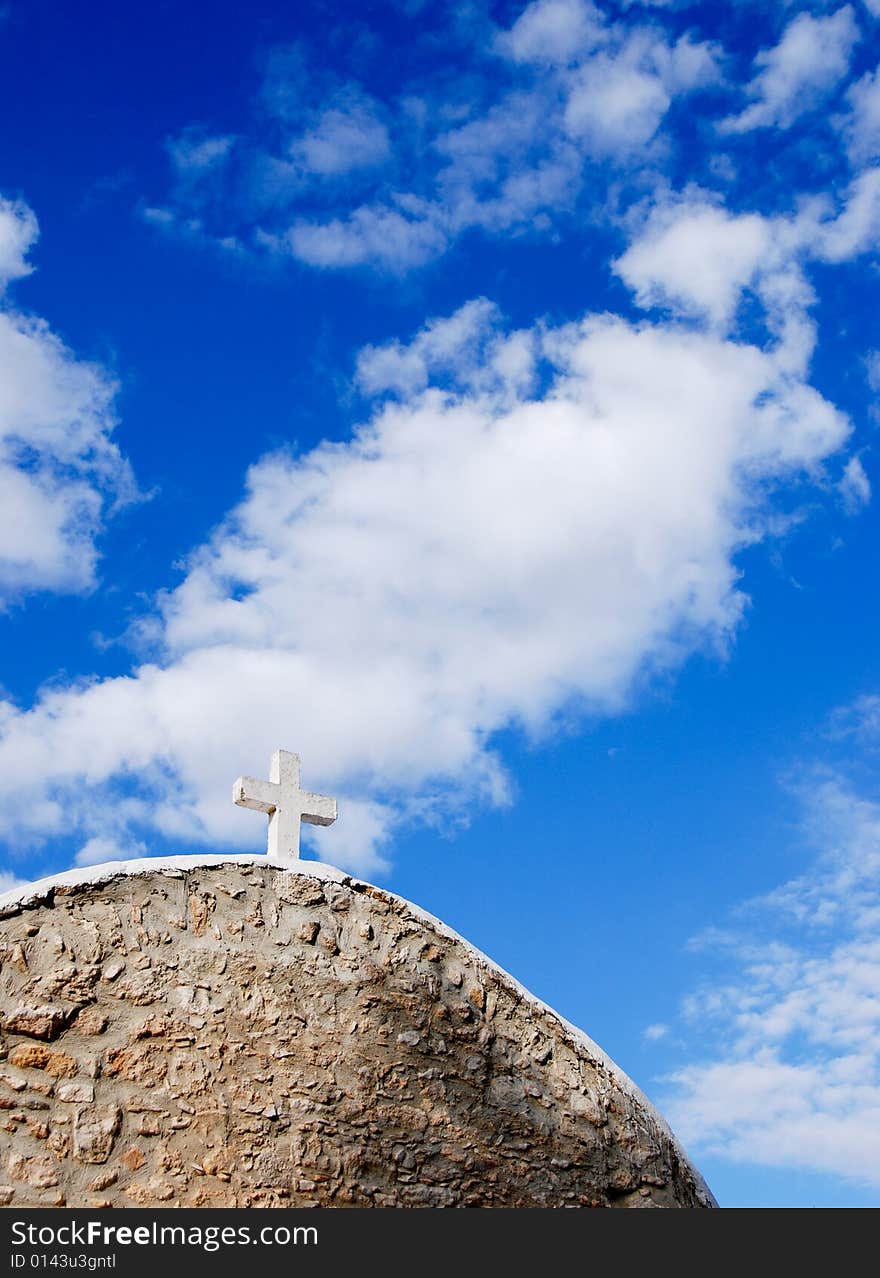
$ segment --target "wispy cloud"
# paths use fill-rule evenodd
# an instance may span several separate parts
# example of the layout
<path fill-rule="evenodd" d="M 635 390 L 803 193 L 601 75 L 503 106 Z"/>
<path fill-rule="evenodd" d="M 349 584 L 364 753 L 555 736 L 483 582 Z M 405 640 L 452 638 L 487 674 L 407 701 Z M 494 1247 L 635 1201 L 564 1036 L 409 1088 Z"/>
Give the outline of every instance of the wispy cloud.
<path fill-rule="evenodd" d="M 597 178 L 597 163 L 622 172 L 656 146 L 665 120 L 676 100 L 720 81 L 719 49 L 690 35 L 671 37 L 654 23 L 617 23 L 606 20 L 586 0 L 536 0 L 506 29 L 493 28 L 488 49 L 461 48 L 470 70 L 456 80 L 411 82 L 381 102 L 359 83 L 317 73 L 304 48 L 281 49 L 270 59 L 257 117 L 230 154 L 229 140 L 191 126 L 169 145 L 176 174 L 167 198 L 145 202 L 147 208 L 163 212 L 153 223 L 192 234 L 194 214 L 205 241 L 233 238 L 255 252 L 273 252 L 325 270 L 369 266 L 387 272 L 405 272 L 443 254 L 466 230 L 477 228 L 488 234 L 548 234 L 558 216 L 570 214 Z M 221 164 L 227 168 L 223 182 L 216 181 Z"/>
<path fill-rule="evenodd" d="M 390 158 L 391 149 L 388 131 L 381 119 L 378 104 L 371 102 L 361 95 L 353 95 L 349 101 L 342 100 L 338 104 L 321 111 L 311 127 L 290 141 L 289 154 L 292 161 L 306 173 L 327 177 L 338 177 L 357 169 L 370 168 L 381 165 Z"/>
<path fill-rule="evenodd" d="M 695 1148 L 745 1163 L 829 1172 L 853 1181 L 880 1185 L 876 1153 L 880 1138 L 880 804 L 856 792 L 839 772 L 817 770 L 801 790 L 806 835 L 818 853 L 800 875 L 742 909 L 727 931 L 706 935 L 699 950 L 706 964 L 714 956 L 721 972 L 687 1000 L 683 1017 L 698 1059 L 670 1077 L 666 1108 L 681 1136 Z M 849 714 L 850 721 L 874 717 L 873 697 Z M 698 1044 L 705 1039 L 712 1045 L 701 1059 Z"/>
<path fill-rule="evenodd" d="M 880 66 L 862 76 L 848 91 L 846 97 L 848 111 L 839 117 L 837 123 L 844 133 L 851 158 L 858 164 L 880 159 Z"/>
<path fill-rule="evenodd" d="M 843 79 L 848 71 L 852 50 L 860 35 L 852 6 L 845 5 L 833 14 L 816 18 L 808 13 L 800 13 L 789 23 L 777 45 L 759 53 L 755 59 L 757 73 L 745 91 L 752 101 L 742 112 L 723 121 L 720 127 L 722 132 L 740 133 L 759 128 L 788 128 L 804 113 L 817 107 Z"/>

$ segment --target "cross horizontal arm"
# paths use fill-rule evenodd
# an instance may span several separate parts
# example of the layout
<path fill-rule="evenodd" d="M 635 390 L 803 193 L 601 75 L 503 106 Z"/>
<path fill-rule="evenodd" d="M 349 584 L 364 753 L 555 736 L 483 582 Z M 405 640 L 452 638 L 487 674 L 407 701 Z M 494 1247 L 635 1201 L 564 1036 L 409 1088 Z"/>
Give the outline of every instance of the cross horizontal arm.
<path fill-rule="evenodd" d="M 270 814 L 275 811 L 278 805 L 280 788 L 278 784 L 247 777 L 239 777 L 235 782 L 233 788 L 233 800 L 236 805 Z"/>
<path fill-rule="evenodd" d="M 304 791 L 301 796 L 302 812 L 302 820 L 313 825 L 328 826 L 335 822 L 337 818 L 337 802 L 335 798 Z"/>

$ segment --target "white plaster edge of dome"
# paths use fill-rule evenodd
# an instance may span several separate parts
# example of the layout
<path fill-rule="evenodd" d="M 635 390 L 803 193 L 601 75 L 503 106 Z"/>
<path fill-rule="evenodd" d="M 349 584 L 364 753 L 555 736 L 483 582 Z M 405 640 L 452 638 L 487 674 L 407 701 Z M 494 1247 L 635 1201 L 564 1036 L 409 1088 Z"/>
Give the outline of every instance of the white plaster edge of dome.
<path fill-rule="evenodd" d="M 370 887 L 377 886 L 323 862 L 303 860 L 293 867 L 271 862 L 262 854 L 206 854 L 162 856 L 112 861 L 55 873 L 30 883 L 19 884 L 0 895 L 0 920 L 18 907 L 25 909 L 35 907 L 57 888 L 99 886 L 120 878 L 159 872 L 175 876 L 181 871 L 214 868 L 224 865 L 243 865 L 286 873 L 301 873 L 324 880 Z M 684 1164 L 690 1171 L 697 1187 L 714 1207 L 719 1205 L 708 1185 L 666 1120 L 639 1087 L 611 1057 L 583 1031 L 530 991 L 514 977 L 444 922 L 421 907 L 384 887 L 378 887 L 380 891 L 397 901 L 443 936 L 457 943 L 482 966 L 499 975 L 528 1003 L 558 1021 L 570 1038 L 606 1069 L 625 1093 L 639 1105 L 669 1139 Z"/>

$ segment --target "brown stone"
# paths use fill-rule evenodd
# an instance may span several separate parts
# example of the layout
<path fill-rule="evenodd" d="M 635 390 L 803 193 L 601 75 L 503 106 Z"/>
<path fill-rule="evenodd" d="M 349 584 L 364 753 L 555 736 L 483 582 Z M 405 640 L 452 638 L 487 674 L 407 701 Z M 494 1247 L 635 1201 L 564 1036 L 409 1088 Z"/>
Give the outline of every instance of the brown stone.
<path fill-rule="evenodd" d="M 0 945 L 0 963 L 11 965 L 16 968 L 19 972 L 26 973 L 28 969 L 25 954 L 21 944 L 17 943 L 13 945 Z"/>
<path fill-rule="evenodd" d="M 52 1158 L 47 1155 L 26 1156 L 14 1150 L 9 1156 L 8 1165 L 11 1180 L 26 1183 L 37 1189 L 57 1186 L 59 1182 L 57 1166 Z"/>
<path fill-rule="evenodd" d="M 77 1062 L 71 1055 L 63 1051 L 50 1049 L 41 1044 L 20 1044 L 9 1055 L 10 1063 L 20 1068 L 30 1068 L 42 1070 L 54 1077 L 69 1077 L 77 1073 Z"/>
<path fill-rule="evenodd" d="M 132 1172 L 136 1171 L 145 1164 L 146 1160 L 141 1150 L 136 1147 L 132 1147 L 121 1156 L 121 1162 Z"/>
<path fill-rule="evenodd" d="M 76 1027 L 78 1033 L 90 1036 L 97 1036 L 104 1032 L 108 1023 L 108 1017 L 96 1007 L 87 1007 L 77 1016 Z"/>
<path fill-rule="evenodd" d="M 49 1049 L 41 1044 L 28 1043 L 19 1045 L 12 1050 L 9 1057 L 9 1062 L 19 1068 L 28 1068 L 43 1069 L 49 1056 Z"/>
<path fill-rule="evenodd" d="M 71 1077 L 77 1073 L 78 1067 L 76 1059 L 68 1053 L 60 1051 L 49 1051 L 44 1068 L 46 1073 L 56 1078 Z"/>

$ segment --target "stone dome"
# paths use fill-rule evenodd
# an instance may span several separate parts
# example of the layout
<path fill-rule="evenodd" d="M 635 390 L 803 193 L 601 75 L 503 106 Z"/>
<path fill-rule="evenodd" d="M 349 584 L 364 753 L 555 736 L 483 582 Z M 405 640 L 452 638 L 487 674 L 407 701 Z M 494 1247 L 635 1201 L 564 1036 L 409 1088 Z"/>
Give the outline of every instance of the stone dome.
<path fill-rule="evenodd" d="M 312 861 L 286 871 L 259 857 L 180 857 L 111 864 L 57 876 L 0 898 L 0 1029 L 0 1203 L 13 1206 L 709 1207 L 715 1200 L 658 1114 L 624 1074 L 594 1044 L 440 922 L 391 893 Z"/>

